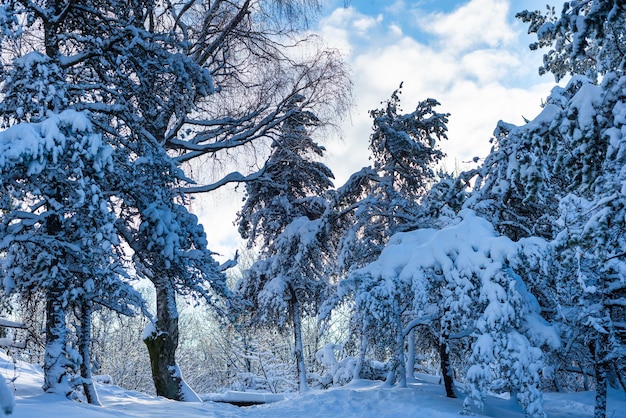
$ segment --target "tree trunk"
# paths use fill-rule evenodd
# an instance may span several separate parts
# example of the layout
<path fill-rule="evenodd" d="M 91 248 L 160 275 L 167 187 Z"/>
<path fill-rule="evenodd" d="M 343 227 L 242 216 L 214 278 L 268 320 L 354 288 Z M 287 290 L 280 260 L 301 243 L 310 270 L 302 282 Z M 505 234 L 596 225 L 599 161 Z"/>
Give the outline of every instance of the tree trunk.
<path fill-rule="evenodd" d="M 91 319 L 92 307 L 91 303 L 87 301 L 83 301 L 81 304 L 81 309 L 80 328 L 78 338 L 78 349 L 82 359 L 80 366 L 80 373 L 82 380 L 83 389 L 88 403 L 100 406 L 102 405 L 100 401 L 94 384 L 92 379 L 91 366 L 90 346 L 91 336 Z"/>
<path fill-rule="evenodd" d="M 412 328 L 407 337 L 407 342 L 408 346 L 407 350 L 406 363 L 405 367 L 407 376 L 410 381 L 414 381 L 415 377 L 415 372 L 414 374 L 416 357 L 415 350 L 415 328 Z"/>
<path fill-rule="evenodd" d="M 352 381 L 361 379 L 361 374 L 364 362 L 365 362 L 365 357 L 367 349 L 367 338 L 365 332 L 365 326 L 362 325 L 362 329 L 360 334 L 359 355 L 357 363 L 355 366 Z"/>
<path fill-rule="evenodd" d="M 70 395 L 72 391 L 68 383 L 67 374 L 67 367 L 70 365 L 66 355 L 67 331 L 65 309 L 62 299 L 62 291 L 54 289 L 50 289 L 46 296 L 46 340 L 43 369 L 44 371 L 44 383 L 42 388 L 45 392 L 62 394 L 66 396 Z"/>
<path fill-rule="evenodd" d="M 178 324 L 178 312 L 176 304 L 174 287 L 167 280 L 163 279 L 154 281 L 156 293 L 156 322 L 151 331 L 144 334 L 144 342 L 148 348 L 154 385 L 157 395 L 170 399 L 180 401 L 201 402 L 198 396 L 187 385 L 182 378 L 180 371 L 175 359 L 175 355 L 178 344 L 179 331 Z"/>
<path fill-rule="evenodd" d="M 387 385 L 393 385 L 397 381 L 399 387 L 407 387 L 406 378 L 404 339 L 403 329 L 401 315 L 397 314 L 395 319 L 396 333 L 395 351 L 387 381 Z M 394 305 L 395 312 L 399 311 L 397 301 Z"/>
<path fill-rule="evenodd" d="M 294 352 L 296 361 L 299 386 L 299 392 L 302 393 L 308 391 L 308 388 L 306 372 L 303 349 L 302 330 L 300 311 L 300 306 L 295 291 L 290 287 L 291 297 L 290 305 L 294 334 Z"/>
<path fill-rule="evenodd" d="M 615 371 L 617 378 L 622 389 L 622 391 L 626 392 L 626 382 L 624 379 L 624 372 L 623 368 L 620 368 L 616 363 L 614 366 L 616 370 Z"/>
<path fill-rule="evenodd" d="M 596 382 L 596 391 L 594 413 L 594 418 L 606 418 L 607 402 L 607 388 L 608 384 L 607 373 L 607 365 L 602 362 L 597 362 L 595 366 Z"/>
<path fill-rule="evenodd" d="M 441 368 L 441 372 L 443 377 L 446 394 L 447 397 L 452 398 L 457 398 L 454 387 L 453 374 L 452 368 L 449 357 L 448 345 L 443 338 L 439 347 L 439 351 Z"/>
<path fill-rule="evenodd" d="M 392 358 L 391 365 L 386 381 L 386 385 L 390 386 L 394 384 L 397 379 L 399 387 L 406 387 L 406 371 L 405 366 L 404 343 L 404 336 L 401 315 L 399 313 L 399 305 L 396 299 L 394 302 L 394 312 L 396 312 L 395 323 L 395 352 Z"/>
<path fill-rule="evenodd" d="M 589 391 L 589 384 L 588 375 L 583 367 L 583 365 L 579 364 L 581 371 L 582 369 L 583 383 L 583 390 L 585 391 Z"/>
<path fill-rule="evenodd" d="M 596 385 L 596 391 L 594 413 L 594 418 L 606 418 L 607 404 L 608 376 L 610 364 L 606 359 L 606 355 L 605 348 L 608 344 L 608 338 L 605 334 L 599 333 L 595 341 L 590 343 L 589 347 L 594 360 L 594 364 Z"/>

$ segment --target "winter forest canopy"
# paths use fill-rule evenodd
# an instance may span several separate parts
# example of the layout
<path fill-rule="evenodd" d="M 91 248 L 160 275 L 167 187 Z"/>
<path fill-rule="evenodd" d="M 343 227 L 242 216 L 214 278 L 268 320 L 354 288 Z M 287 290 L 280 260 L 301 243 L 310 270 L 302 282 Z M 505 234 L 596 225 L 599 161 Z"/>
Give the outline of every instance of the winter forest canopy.
<path fill-rule="evenodd" d="M 540 72 L 564 83 L 553 88 L 537 117 L 518 126 L 502 121 L 494 127 L 491 152 L 469 170 L 450 173 L 440 168 L 450 115 L 434 97 L 403 104 L 402 85 L 368 113 L 373 127 L 367 139 L 370 163 L 336 186 L 322 144 L 336 139 L 338 122 L 348 115 L 352 102 L 350 72 L 340 54 L 309 29 L 322 4 L 316 0 L 102 1 L 5 0 L 0 7 L 0 198 L 1 316 L 25 323 L 25 348 L 11 348 L 12 331 L 3 330 L 0 340 L 15 357 L 43 366 L 45 392 L 100 405 L 93 375 L 112 375 L 117 384 L 179 401 L 199 401 L 198 393 L 228 388 L 279 393 L 331 388 L 366 378 L 404 387 L 420 372 L 441 376 L 445 396 L 463 399 L 463 415 L 483 410 L 487 393 L 507 393 L 529 417 L 544 417 L 543 393 L 595 390 L 595 417 L 606 417 L 607 390 L 626 390 L 626 5 L 620 0 L 581 0 L 540 11 L 520 11 L 517 16 L 536 40 L 529 47 L 544 56 Z M 202 225 L 192 210 L 194 197 L 216 192 L 233 183 L 246 193 L 235 222 L 246 246 L 236 258 L 220 264 L 208 244 L 209 224 Z"/>

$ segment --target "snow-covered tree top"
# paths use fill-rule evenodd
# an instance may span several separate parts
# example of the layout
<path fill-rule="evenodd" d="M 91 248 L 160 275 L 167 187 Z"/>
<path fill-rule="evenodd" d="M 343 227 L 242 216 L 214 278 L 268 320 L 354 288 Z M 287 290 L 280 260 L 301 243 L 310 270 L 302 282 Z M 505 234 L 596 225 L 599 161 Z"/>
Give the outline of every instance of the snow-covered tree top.
<path fill-rule="evenodd" d="M 544 64 L 539 69 L 540 74 L 551 72 L 557 81 L 568 75 L 584 74 L 595 80 L 598 76 L 613 71 L 623 72 L 625 63 L 623 45 L 626 34 L 625 3 L 619 0 L 588 0 L 564 2 L 560 15 L 549 5 L 546 13 L 525 10 L 516 16 L 529 25 L 528 33 L 536 33 L 537 41 L 530 44 L 530 49 L 550 48 L 543 58 Z"/>

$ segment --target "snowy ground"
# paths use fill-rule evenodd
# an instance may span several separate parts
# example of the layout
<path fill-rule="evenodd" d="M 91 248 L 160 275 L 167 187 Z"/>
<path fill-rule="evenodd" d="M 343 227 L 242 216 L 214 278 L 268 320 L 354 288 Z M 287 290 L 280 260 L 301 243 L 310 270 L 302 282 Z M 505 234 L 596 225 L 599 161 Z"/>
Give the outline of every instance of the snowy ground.
<path fill-rule="evenodd" d="M 406 389 L 387 388 L 377 382 L 363 381 L 333 390 L 313 391 L 278 402 L 253 407 L 238 407 L 227 404 L 211 402 L 199 403 L 180 403 L 122 389 L 113 385 L 97 385 L 103 407 L 97 407 L 67 400 L 61 397 L 41 393 L 42 375 L 39 367 L 21 363 L 15 370 L 12 364 L 3 354 L 0 358 L 0 373 L 9 380 L 16 374 L 15 384 L 9 384 L 15 389 L 16 403 L 12 417 L 19 418 L 59 417 L 65 418 L 156 417 L 178 418 L 205 417 L 279 417 L 283 418 L 302 417 L 396 417 L 459 418 L 462 401 L 446 398 L 442 387 L 432 378 L 426 377 L 413 383 Z M 593 417 L 593 392 L 571 394 L 546 394 L 545 410 L 551 418 Z M 493 397 L 488 399 L 487 406 L 484 416 L 503 418 L 524 417 L 510 401 Z M 611 392 L 608 416 L 615 418 L 626 418 L 626 395 L 620 392 Z"/>

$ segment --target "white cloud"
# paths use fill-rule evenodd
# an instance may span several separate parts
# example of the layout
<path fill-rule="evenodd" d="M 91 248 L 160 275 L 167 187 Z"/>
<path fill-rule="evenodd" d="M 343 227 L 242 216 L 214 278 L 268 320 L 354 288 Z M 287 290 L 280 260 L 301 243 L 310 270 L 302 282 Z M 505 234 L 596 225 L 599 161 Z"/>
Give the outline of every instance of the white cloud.
<path fill-rule="evenodd" d="M 435 13 L 419 18 L 419 24 L 424 30 L 440 38 L 440 44 L 447 50 L 461 51 L 486 45 L 490 47 L 509 45 L 516 40 L 517 36 L 507 21 L 509 10 L 509 1 L 503 0 L 472 0 L 467 4 L 457 9 L 450 14 Z"/>
<path fill-rule="evenodd" d="M 319 30 L 320 34 L 329 46 L 338 49 L 348 55 L 349 55 L 352 50 L 352 46 L 350 40 L 350 34 L 349 30 L 351 26 L 350 22 L 354 19 L 356 14 L 353 8 L 339 8 L 334 10 L 331 14 L 322 21 L 323 23 Z"/>
<path fill-rule="evenodd" d="M 203 194 L 196 196 L 190 207 L 191 212 L 196 214 L 205 227 L 205 231 L 207 235 L 208 247 L 215 252 L 216 259 L 223 262 L 233 257 L 236 251 L 243 245 L 243 241 L 239 236 L 237 228 L 234 224 L 238 211 L 242 208 L 243 187 L 239 187 L 236 191 L 233 186 L 227 186 L 223 188 L 208 194 Z"/>
<path fill-rule="evenodd" d="M 358 19 L 354 21 L 353 25 L 356 30 L 363 34 L 367 33 L 370 29 L 381 23 L 383 18 L 382 15 L 379 15 L 375 18 L 368 16 L 363 16 Z"/>
<path fill-rule="evenodd" d="M 510 52 L 497 49 L 486 49 L 473 51 L 462 56 L 459 63 L 464 74 L 464 77 L 477 79 L 481 85 L 488 84 L 494 80 L 501 80 L 521 65 L 519 58 Z"/>
<path fill-rule="evenodd" d="M 333 43 L 345 44 L 350 51 L 348 58 L 353 74 L 356 107 L 350 120 L 344 124 L 344 143 L 328 145 L 330 157 L 329 164 L 341 185 L 352 172 L 369 163 L 367 148 L 372 125 L 367 111 L 378 107 L 404 81 L 402 104 L 405 112 L 412 111 L 419 101 L 431 97 L 441 102 L 439 111 L 450 112 L 449 139 L 442 146 L 448 155 L 446 166 L 452 170 L 456 162 L 470 160 L 473 156 L 484 157 L 490 150 L 489 140 L 499 119 L 518 124 L 524 123 L 522 117 L 533 118 L 540 110 L 541 99 L 548 94 L 553 80 L 549 78 L 538 79 L 536 68 L 540 65 L 541 55 L 528 53 L 525 28 L 512 22 L 508 2 L 501 0 L 474 0 L 448 14 L 429 14 L 427 26 L 433 38 L 427 43 L 408 36 L 401 31 L 392 31 L 385 24 L 387 17 L 378 16 L 368 28 L 368 43 L 363 33 L 339 29 L 352 27 L 352 22 L 363 20 L 364 16 L 351 8 L 337 11 L 323 22 L 324 33 L 334 33 Z"/>
<path fill-rule="evenodd" d="M 486 85 L 481 85 L 468 80 L 459 80 L 449 91 L 441 95 L 438 99 L 442 104 L 442 109 L 451 113 L 449 127 L 449 140 L 441 145 L 448 155 L 446 163 L 448 169 L 452 169 L 455 163 L 468 161 L 475 157 L 484 157 L 488 154 L 491 147 L 489 140 L 498 121 L 502 120 L 516 124 L 522 124 L 524 117 L 532 119 L 539 113 L 540 109 L 541 98 L 550 90 L 547 84 L 532 85 L 529 89 L 508 88 L 499 83 L 493 83 Z"/>
<path fill-rule="evenodd" d="M 389 27 L 390 31 L 395 35 L 398 36 L 402 36 L 403 34 L 402 28 L 399 25 L 395 24 L 391 24 Z"/>

